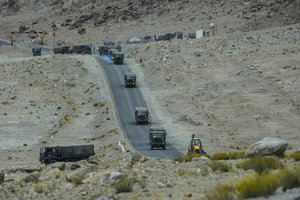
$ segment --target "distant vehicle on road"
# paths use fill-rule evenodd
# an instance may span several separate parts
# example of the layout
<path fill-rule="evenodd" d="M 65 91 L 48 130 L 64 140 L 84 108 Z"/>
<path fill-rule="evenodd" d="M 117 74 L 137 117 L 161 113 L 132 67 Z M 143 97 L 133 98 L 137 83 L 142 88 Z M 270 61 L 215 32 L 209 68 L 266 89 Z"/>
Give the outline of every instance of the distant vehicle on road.
<path fill-rule="evenodd" d="M 79 145 L 75 146 L 62 146 L 42 147 L 40 149 L 40 157 L 39 159 L 41 163 L 50 164 L 48 163 L 53 163 L 61 161 L 76 161 L 86 159 L 95 154 L 94 149 L 94 145 Z"/>
<path fill-rule="evenodd" d="M 112 59 L 115 65 L 116 64 L 123 64 L 124 62 L 124 54 L 121 52 L 113 52 Z"/>
<path fill-rule="evenodd" d="M 125 73 L 124 78 L 125 86 L 126 88 L 131 87 L 136 87 L 136 75 L 134 73 L 128 72 L 130 73 Z"/>
<path fill-rule="evenodd" d="M 137 125 L 142 124 L 148 124 L 148 122 L 149 112 L 147 108 L 141 107 L 136 107 L 135 112 L 135 117 L 136 123 Z"/>
<path fill-rule="evenodd" d="M 32 52 L 33 56 L 41 56 L 42 55 L 41 51 L 42 53 L 42 48 L 40 47 L 34 47 L 33 49 L 32 47 Z"/>
<path fill-rule="evenodd" d="M 160 127 L 150 127 L 149 136 L 149 137 L 151 148 L 152 151 L 154 148 L 155 147 L 162 148 L 164 151 L 166 147 L 166 136 L 167 134 L 165 129 Z"/>

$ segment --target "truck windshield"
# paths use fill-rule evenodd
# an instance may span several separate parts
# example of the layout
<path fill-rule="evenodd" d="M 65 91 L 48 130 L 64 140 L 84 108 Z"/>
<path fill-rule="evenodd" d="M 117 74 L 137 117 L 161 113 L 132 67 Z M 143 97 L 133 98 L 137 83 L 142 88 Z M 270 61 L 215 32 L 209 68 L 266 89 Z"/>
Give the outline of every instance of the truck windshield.
<path fill-rule="evenodd" d="M 138 111 L 138 115 L 147 115 L 147 111 Z"/>

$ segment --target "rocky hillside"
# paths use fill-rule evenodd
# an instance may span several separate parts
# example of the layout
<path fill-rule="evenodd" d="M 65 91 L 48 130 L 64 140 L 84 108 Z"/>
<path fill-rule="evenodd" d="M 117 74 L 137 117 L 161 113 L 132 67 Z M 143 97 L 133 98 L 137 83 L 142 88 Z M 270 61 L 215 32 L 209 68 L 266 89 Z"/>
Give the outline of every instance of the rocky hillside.
<path fill-rule="evenodd" d="M 234 0 L 229 2 L 225 0 L 218 1 L 178 0 L 123 0 L 115 1 L 103 0 L 101 1 L 89 0 L 82 1 L 78 0 L 70 0 L 66 1 L 58 0 L 47 1 L 43 0 L 38 1 L 12 0 L 2 0 L 0 4 L 2 23 L 5 27 L 1 29 L 2 36 L 7 36 L 7 32 L 17 31 L 21 25 L 26 27 L 27 30 L 46 31 L 52 33 L 51 25 L 55 24 L 58 28 L 56 37 L 62 40 L 70 42 L 78 41 L 85 42 L 99 42 L 104 38 L 125 40 L 136 35 L 154 34 L 159 32 L 190 31 L 194 31 L 200 28 L 205 28 L 210 22 L 214 22 L 218 27 L 219 32 L 245 31 L 261 29 L 294 24 L 299 22 L 300 18 L 299 12 L 300 8 L 300 3 L 296 0 L 276 0 L 244 1 Z M 11 24 L 5 24 L 3 20 L 16 20 Z M 50 41 L 53 36 L 50 34 L 45 38 Z M 85 34 L 87 36 L 79 36 Z M 95 37 L 95 30 L 97 33 Z"/>

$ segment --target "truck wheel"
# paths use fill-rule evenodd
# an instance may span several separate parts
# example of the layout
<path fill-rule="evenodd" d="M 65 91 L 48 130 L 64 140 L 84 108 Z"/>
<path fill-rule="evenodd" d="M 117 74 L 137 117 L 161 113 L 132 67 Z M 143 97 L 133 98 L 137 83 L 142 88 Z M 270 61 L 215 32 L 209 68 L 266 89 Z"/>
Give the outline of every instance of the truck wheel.
<path fill-rule="evenodd" d="M 49 164 L 50 163 L 56 163 L 56 160 L 50 160 Z"/>
<path fill-rule="evenodd" d="M 165 150 L 165 144 L 163 147 L 163 150 Z"/>
<path fill-rule="evenodd" d="M 151 150 L 153 150 L 153 145 L 151 145 Z"/>

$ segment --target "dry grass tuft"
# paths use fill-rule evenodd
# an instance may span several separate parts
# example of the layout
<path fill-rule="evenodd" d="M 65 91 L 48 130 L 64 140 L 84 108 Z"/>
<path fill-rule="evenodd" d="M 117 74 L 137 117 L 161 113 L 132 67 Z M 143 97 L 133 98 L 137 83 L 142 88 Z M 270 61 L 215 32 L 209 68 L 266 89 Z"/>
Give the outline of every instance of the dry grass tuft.
<path fill-rule="evenodd" d="M 228 160 L 229 158 L 229 156 L 225 153 L 217 153 L 213 154 L 210 158 L 212 160 Z"/>
<path fill-rule="evenodd" d="M 290 154 L 289 153 L 288 157 L 294 159 L 296 161 L 300 161 L 300 152 L 295 152 Z"/>
<path fill-rule="evenodd" d="M 228 156 L 229 156 L 229 159 L 245 159 L 246 157 L 246 152 L 241 150 L 239 151 L 230 152 Z"/>
<path fill-rule="evenodd" d="M 291 189 L 296 187 L 300 187 L 300 166 L 293 168 L 286 168 L 280 171 L 279 175 L 281 184 L 284 191 L 288 190 L 286 189 Z"/>
<path fill-rule="evenodd" d="M 189 162 L 195 157 L 203 157 L 201 156 L 209 157 L 209 155 L 196 153 L 197 152 L 188 152 L 185 156 L 177 158 L 174 158 L 174 161 L 177 161 L 181 163 L 184 162 Z"/>
<path fill-rule="evenodd" d="M 209 163 L 209 167 L 214 171 L 227 172 L 229 172 L 233 170 L 231 166 L 227 164 L 220 161 L 212 161 Z"/>
<path fill-rule="evenodd" d="M 119 180 L 112 184 L 112 187 L 114 187 L 117 194 L 118 193 L 127 193 L 132 192 L 134 183 L 135 183 L 135 180 L 131 178 L 128 178 L 128 176 L 122 176 Z"/>
<path fill-rule="evenodd" d="M 250 176 L 245 177 L 238 182 L 236 188 L 238 192 L 239 195 L 243 198 L 254 198 L 264 196 L 272 195 L 280 185 L 280 182 L 277 177 L 276 174 L 268 174 L 262 173 L 264 174 L 257 174 Z"/>
<path fill-rule="evenodd" d="M 261 173 L 266 172 L 271 170 L 280 169 L 284 167 L 284 165 L 277 159 L 275 159 L 271 157 L 263 157 L 257 156 L 259 157 L 254 157 L 247 160 L 241 162 L 237 164 L 237 168 L 241 168 L 242 169 L 247 170 L 251 169 L 258 173 Z"/>

